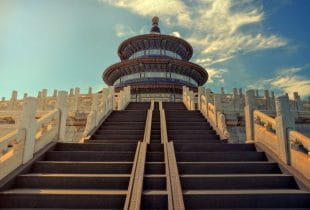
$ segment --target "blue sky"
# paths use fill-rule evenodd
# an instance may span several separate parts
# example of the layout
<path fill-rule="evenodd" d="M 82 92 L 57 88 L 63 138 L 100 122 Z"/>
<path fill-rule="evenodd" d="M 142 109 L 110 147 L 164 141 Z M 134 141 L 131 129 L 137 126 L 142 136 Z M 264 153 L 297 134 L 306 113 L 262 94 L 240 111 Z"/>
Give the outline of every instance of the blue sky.
<path fill-rule="evenodd" d="M 209 73 L 210 78 L 206 86 L 216 91 L 223 87 L 229 90 L 234 87 L 266 89 L 273 89 L 279 94 L 286 92 L 290 93 L 297 91 L 303 96 L 310 95 L 310 30 L 309 26 L 310 14 L 310 0 L 168 0 L 26 0 L 0 0 L 0 96 L 9 97 L 12 90 L 18 90 L 21 97 L 24 92 L 35 96 L 40 89 L 47 88 L 52 95 L 53 89 L 66 89 L 80 86 L 83 92 L 91 85 L 96 91 L 104 86 L 101 75 L 105 68 L 114 63 L 119 61 L 116 51 L 123 39 L 139 34 L 148 33 L 152 16 L 156 15 L 160 17 L 160 25 L 162 33 L 180 36 L 190 42 L 194 48 L 194 55 L 191 61 L 199 64 L 206 68 Z"/>

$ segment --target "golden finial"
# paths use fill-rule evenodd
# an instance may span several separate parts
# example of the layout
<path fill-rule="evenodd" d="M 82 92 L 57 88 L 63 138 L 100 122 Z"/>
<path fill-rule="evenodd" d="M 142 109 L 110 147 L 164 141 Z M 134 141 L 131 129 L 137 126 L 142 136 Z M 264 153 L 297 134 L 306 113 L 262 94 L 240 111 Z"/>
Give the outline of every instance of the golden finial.
<path fill-rule="evenodd" d="M 158 25 L 159 21 L 159 18 L 156 16 L 155 15 L 152 19 L 153 26 L 154 25 Z"/>

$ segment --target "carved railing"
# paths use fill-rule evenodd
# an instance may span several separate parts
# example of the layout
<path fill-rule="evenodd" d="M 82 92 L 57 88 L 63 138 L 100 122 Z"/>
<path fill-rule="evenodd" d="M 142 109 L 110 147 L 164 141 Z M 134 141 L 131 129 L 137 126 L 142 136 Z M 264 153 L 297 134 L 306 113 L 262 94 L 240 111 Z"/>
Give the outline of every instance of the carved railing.
<path fill-rule="evenodd" d="M 199 95 L 200 99 L 200 102 L 199 107 L 198 105 L 200 111 L 203 115 L 209 122 L 219 135 L 221 139 L 227 139 L 229 138 L 229 134 L 226 123 L 226 119 L 225 115 L 221 112 L 216 110 L 216 108 L 214 104 L 210 103 L 207 102 L 207 98 L 206 95 L 202 94 Z"/>
<path fill-rule="evenodd" d="M 23 160 L 23 151 L 24 141 L 26 133 L 25 129 L 18 130 L 16 130 L 10 133 L 5 136 L 0 138 L 0 180 L 22 164 Z"/>
<path fill-rule="evenodd" d="M 56 108 L 38 119 L 36 119 L 37 102 L 35 98 L 26 98 L 23 109 L 19 117 L 19 121 L 15 130 L 5 136 L 0 138 L 0 180 L 21 165 L 28 162 L 38 151 L 53 141 L 63 140 L 64 136 L 66 118 L 67 114 L 65 106 L 66 100 L 66 92 L 60 92 L 57 99 Z"/>
<path fill-rule="evenodd" d="M 287 96 L 281 96 L 276 98 L 276 112 L 253 110 L 253 127 L 250 125 L 247 126 L 247 132 L 253 132 L 254 136 L 254 142 L 262 145 L 269 150 L 279 159 L 285 164 L 290 165 L 299 172 L 310 180 L 310 138 L 299 132 L 295 130 L 296 115 L 305 116 L 303 117 L 307 118 L 307 112 L 295 112 L 290 109 L 289 100 Z M 245 123 L 249 124 L 249 121 Z"/>
<path fill-rule="evenodd" d="M 60 122 L 60 110 L 56 109 L 55 109 L 38 120 L 37 121 L 37 130 L 35 136 L 35 147 L 34 152 L 36 152 L 43 148 L 48 144 L 53 141 L 58 140 L 59 136 Z"/>
<path fill-rule="evenodd" d="M 291 165 L 296 169 L 299 171 L 310 180 L 310 138 L 309 138 L 297 131 L 290 131 L 289 134 L 289 139 L 291 146 L 290 153 L 291 161 Z"/>
<path fill-rule="evenodd" d="M 299 147 L 299 149 L 308 155 L 310 155 L 310 139 L 301 133 L 297 131 L 290 131 L 289 134 L 289 139 L 292 144 L 300 146 Z M 297 147 L 296 149 L 298 149 Z"/>
<path fill-rule="evenodd" d="M 190 91 L 188 87 L 183 86 L 183 102 L 185 106 L 186 106 L 188 110 L 195 110 L 195 102 L 194 95 L 192 91 Z"/>
<path fill-rule="evenodd" d="M 254 141 L 259 142 L 265 145 L 270 149 L 276 154 L 279 155 L 279 142 L 276 133 L 276 120 L 273 118 L 260 111 L 256 110 L 255 112 L 254 110 Z"/>
<path fill-rule="evenodd" d="M 92 104 L 91 111 L 88 116 L 84 132 L 83 134 L 84 138 L 81 139 L 80 143 L 85 142 L 83 141 L 90 138 L 90 137 L 94 132 L 97 128 L 112 111 L 113 110 L 114 96 L 114 88 L 110 87 L 110 88 L 103 89 L 102 93 L 94 94 L 92 100 Z M 100 99 L 100 104 L 99 102 Z"/>

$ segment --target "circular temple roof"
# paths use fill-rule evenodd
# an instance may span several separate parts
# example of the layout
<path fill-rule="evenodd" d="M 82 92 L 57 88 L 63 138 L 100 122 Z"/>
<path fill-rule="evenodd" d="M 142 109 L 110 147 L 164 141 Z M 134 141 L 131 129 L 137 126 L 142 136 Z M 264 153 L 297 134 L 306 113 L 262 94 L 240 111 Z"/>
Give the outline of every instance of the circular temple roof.
<path fill-rule="evenodd" d="M 208 79 L 208 75 L 205 69 L 196 64 L 186 61 L 176 59 L 168 58 L 157 58 L 150 57 L 146 58 L 141 58 L 126 60 L 124 60 L 109 67 L 105 70 L 102 76 L 104 81 L 109 85 L 113 85 L 116 80 L 123 76 L 135 73 L 142 72 L 170 72 L 177 73 L 188 76 L 195 80 L 199 86 L 203 85 Z"/>
<path fill-rule="evenodd" d="M 118 49 L 118 54 L 121 60 L 124 60 L 128 59 L 136 52 L 149 49 L 157 49 L 168 50 L 177 53 L 184 60 L 188 60 L 192 57 L 193 51 L 193 49 L 191 45 L 186 41 L 177 37 L 169 35 L 165 35 L 157 33 L 153 33 L 149 34 L 139 35 L 128 39 L 122 42 Z"/>

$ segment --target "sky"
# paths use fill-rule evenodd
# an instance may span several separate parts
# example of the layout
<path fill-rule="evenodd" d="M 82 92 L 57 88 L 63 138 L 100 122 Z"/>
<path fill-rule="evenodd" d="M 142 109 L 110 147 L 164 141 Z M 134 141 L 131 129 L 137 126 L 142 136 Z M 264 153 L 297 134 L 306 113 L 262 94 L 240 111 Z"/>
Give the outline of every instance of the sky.
<path fill-rule="evenodd" d="M 125 0 L 0 0 L 0 97 L 10 97 L 12 90 L 18 90 L 20 99 L 24 92 L 35 97 L 40 89 L 48 89 L 50 95 L 54 89 L 65 90 L 76 87 L 80 87 L 82 92 L 86 92 L 90 85 L 96 91 L 106 86 L 101 77 L 103 71 L 109 66 L 119 61 L 117 54 L 117 48 L 122 41 L 132 36 L 149 33 L 152 17 L 157 15 L 160 19 L 160 27 L 162 33 L 180 37 L 191 43 L 194 49 L 194 54 L 191 61 L 204 67 L 209 74 L 209 79 L 205 86 L 217 92 L 223 86 L 229 93 L 234 87 L 246 89 L 269 89 L 275 91 L 278 95 L 286 92 L 290 95 L 297 90 L 302 97 L 310 96 L 310 29 L 309 25 L 310 15 L 310 0 L 304 0 Z"/>

